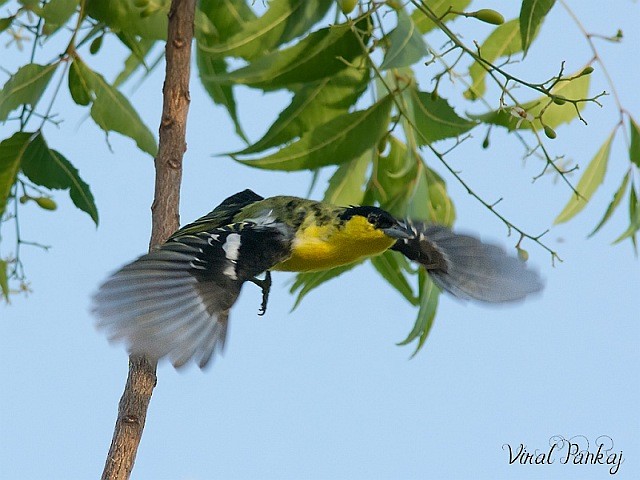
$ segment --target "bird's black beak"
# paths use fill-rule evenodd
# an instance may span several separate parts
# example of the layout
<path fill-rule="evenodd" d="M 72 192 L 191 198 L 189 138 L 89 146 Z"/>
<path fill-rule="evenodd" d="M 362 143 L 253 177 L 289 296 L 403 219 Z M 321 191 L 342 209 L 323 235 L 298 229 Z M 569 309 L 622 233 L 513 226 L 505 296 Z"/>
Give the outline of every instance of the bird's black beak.
<path fill-rule="evenodd" d="M 388 236 L 392 238 L 401 239 L 410 238 L 411 234 L 410 230 L 401 224 L 398 223 L 390 227 L 381 230 Z"/>

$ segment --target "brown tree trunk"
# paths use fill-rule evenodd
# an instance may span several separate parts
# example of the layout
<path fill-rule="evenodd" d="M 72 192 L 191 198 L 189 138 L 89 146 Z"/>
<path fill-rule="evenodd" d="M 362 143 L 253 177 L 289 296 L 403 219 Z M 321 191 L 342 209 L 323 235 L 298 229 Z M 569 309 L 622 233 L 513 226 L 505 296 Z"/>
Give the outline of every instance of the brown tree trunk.
<path fill-rule="evenodd" d="M 189 92 L 191 49 L 194 30 L 195 0 L 172 0 L 169 15 L 168 34 L 166 46 L 166 75 L 163 90 L 163 109 L 159 132 L 159 148 L 155 163 L 156 175 L 154 200 L 152 206 L 152 228 L 150 248 L 162 243 L 179 227 L 179 202 L 183 155 L 186 150 L 185 134 L 190 97 Z M 123 394 L 120 401 L 114 433 L 102 476 L 103 480 L 128 480 L 132 470 L 145 423 L 146 415 L 153 390 L 156 384 L 156 365 L 143 357 L 132 355 L 129 360 L 129 373 Z"/>

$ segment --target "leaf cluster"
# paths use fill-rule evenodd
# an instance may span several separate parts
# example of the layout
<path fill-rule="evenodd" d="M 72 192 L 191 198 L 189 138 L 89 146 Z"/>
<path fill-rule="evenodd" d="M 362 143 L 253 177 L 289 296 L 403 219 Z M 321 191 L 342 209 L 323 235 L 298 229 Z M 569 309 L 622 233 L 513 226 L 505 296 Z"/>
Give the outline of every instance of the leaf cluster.
<path fill-rule="evenodd" d="M 564 180 L 573 195 L 555 222 L 567 221 L 582 210 L 604 178 L 615 133 L 628 124 L 630 166 L 595 232 L 601 228 L 628 194 L 631 225 L 616 241 L 630 238 L 634 243 L 640 225 L 636 175 L 640 162 L 640 133 L 637 124 L 620 105 L 621 120 L 573 187 L 559 156 L 553 156 L 547 143 L 563 125 L 580 119 L 586 103 L 597 103 L 603 94 L 590 95 L 592 64 L 601 63 L 597 54 L 579 71 L 566 75 L 563 64 L 542 83 L 531 82 L 510 73 L 510 64 L 523 59 L 534 45 L 545 19 L 555 6 L 554 0 L 523 0 L 518 18 L 505 21 L 499 13 L 489 9 L 471 10 L 471 0 L 395 1 L 274 0 L 258 5 L 246 0 L 200 0 L 195 23 L 197 76 L 213 102 L 224 107 L 246 147 L 227 155 L 248 167 L 286 171 L 332 171 L 323 198 L 335 204 L 378 204 L 397 216 L 453 225 L 456 212 L 444 178 L 435 169 L 442 168 L 509 228 L 519 234 L 518 252 L 525 238 L 557 256 L 537 235 L 531 235 L 500 214 L 495 203 L 486 202 L 448 162 L 447 155 L 474 130 L 485 128 L 483 147 L 488 148 L 491 129 L 503 129 L 519 137 L 526 155 L 542 159 L 542 174 L 550 171 Z M 0 91 L 0 122 L 15 122 L 15 133 L 0 143 L 0 209 L 6 221 L 16 221 L 21 199 L 50 198 L 52 190 L 67 189 L 74 204 L 98 223 L 98 212 L 89 187 L 69 160 L 46 144 L 45 131 L 56 119 L 51 113 L 56 95 L 65 85 L 78 108 L 85 108 L 94 123 L 108 135 L 114 132 L 131 138 L 140 150 L 154 156 L 157 148 L 155 138 L 119 87 L 138 73 L 142 79 L 160 63 L 163 54 L 160 48 L 166 37 L 168 0 L 21 0 L 0 22 L 0 28 L 17 47 L 32 39 L 31 59 L 8 78 Z M 373 267 L 419 312 L 414 328 L 403 343 L 417 341 L 418 350 L 425 342 L 437 309 L 438 291 L 423 271 L 416 270 L 394 252 L 372 259 Z M 266 92 L 287 91 L 291 99 L 260 138 L 251 142 L 244 133 L 235 97 L 238 86 Z M 129 52 L 113 81 L 91 68 L 91 56 L 106 56 L 113 53 L 103 47 L 105 36 L 115 37 Z M 354 267 L 350 265 L 326 272 L 299 274 L 290 290 L 297 294 L 296 304 L 314 288 Z M 492 26 L 483 42 L 465 43 L 452 27 L 477 20 Z M 49 62 L 35 62 L 44 40 L 54 35 L 65 36 L 68 46 Z M 7 297 L 10 279 L 19 277 L 19 257 L 0 262 L 0 286 Z M 444 99 L 438 91 L 442 79 L 449 79 L 461 95 Z M 485 105 L 484 113 L 463 115 L 457 105 Z M 416 80 L 428 65 L 433 73 L 431 85 L 423 86 Z M 54 98 L 43 107 L 42 98 Z M 46 200 L 37 204 L 46 209 Z"/>

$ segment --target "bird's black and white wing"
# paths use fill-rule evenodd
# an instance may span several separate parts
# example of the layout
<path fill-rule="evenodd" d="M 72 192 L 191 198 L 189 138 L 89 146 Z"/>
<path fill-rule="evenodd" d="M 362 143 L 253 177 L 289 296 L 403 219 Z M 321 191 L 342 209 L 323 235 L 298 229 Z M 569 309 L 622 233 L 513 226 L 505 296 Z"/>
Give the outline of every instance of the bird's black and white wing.
<path fill-rule="evenodd" d="M 474 237 L 455 233 L 441 225 L 427 225 L 417 222 L 405 221 L 405 225 L 412 234 L 409 238 L 398 240 L 392 249 L 402 252 L 406 257 L 423 265 L 436 285 L 461 299 L 495 303 L 518 301 L 542 289 L 543 284 L 538 274 L 517 257 L 508 255 L 504 249 L 498 246 L 484 243 Z"/>
<path fill-rule="evenodd" d="M 202 368 L 208 364 L 213 354 L 224 347 L 230 307 L 235 303 L 243 283 L 289 257 L 292 234 L 283 224 L 256 224 L 252 222 L 242 222 L 204 232 L 176 237 L 155 250 L 118 270 L 103 283 L 93 298 L 93 311 L 98 319 L 97 326 L 105 330 L 111 339 L 125 342 L 130 352 L 145 355 L 155 360 L 168 356 L 175 367 L 182 366 L 192 358 Z"/>

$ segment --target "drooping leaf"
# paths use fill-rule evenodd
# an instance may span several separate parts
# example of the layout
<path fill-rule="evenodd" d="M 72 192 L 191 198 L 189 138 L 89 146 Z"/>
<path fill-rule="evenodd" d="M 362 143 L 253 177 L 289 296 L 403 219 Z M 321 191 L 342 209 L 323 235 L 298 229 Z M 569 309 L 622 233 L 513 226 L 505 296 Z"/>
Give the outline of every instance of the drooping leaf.
<path fill-rule="evenodd" d="M 68 75 L 68 87 L 72 98 L 76 104 L 83 106 L 89 105 L 91 101 L 91 88 L 87 81 L 87 79 L 80 74 L 79 63 L 75 61 L 70 64 Z"/>
<path fill-rule="evenodd" d="M 21 162 L 29 143 L 30 139 L 34 134 L 25 132 L 16 132 L 10 137 L 0 142 L 0 219 L 6 208 L 6 203 L 20 167 Z"/>
<path fill-rule="evenodd" d="M 518 129 L 523 130 L 533 128 L 538 131 L 544 129 L 541 123 L 537 118 L 531 123 L 525 120 L 519 124 L 519 119 L 510 113 L 510 109 L 506 108 L 477 115 L 468 114 L 470 118 L 486 123 L 506 127 L 511 131 Z M 551 103 L 543 113 L 544 124 L 552 128 L 556 128 L 562 124 L 570 122 L 578 116 L 576 109 L 572 103 L 567 102 L 562 105 Z M 573 80 L 559 83 L 556 87 L 552 89 L 552 93 L 573 100 L 584 99 L 588 97 L 590 76 L 584 76 Z M 551 100 L 547 96 L 543 96 L 538 99 L 521 105 L 522 109 L 535 118 Z M 585 101 L 578 104 L 578 108 L 581 112 L 586 105 Z"/>
<path fill-rule="evenodd" d="M 8 117 L 9 113 L 22 105 L 29 105 L 33 108 L 38 103 L 57 67 L 59 63 L 54 63 L 47 65 L 39 65 L 34 63 L 30 63 L 21 67 L 16 73 L 9 78 L 0 91 L 0 122 L 4 122 Z"/>
<path fill-rule="evenodd" d="M 630 142 L 629 157 L 630 161 L 640 168 L 640 127 L 633 118 L 630 118 Z"/>
<path fill-rule="evenodd" d="M 246 136 L 241 126 L 238 115 L 234 93 L 231 85 L 219 83 L 214 78 L 227 73 L 227 61 L 223 58 L 214 57 L 202 51 L 198 42 L 196 49 L 196 59 L 198 67 L 198 74 L 202 84 L 212 100 L 217 104 L 225 107 L 234 124 L 236 132 L 240 137 L 248 143 Z"/>
<path fill-rule="evenodd" d="M 284 110 L 280 114 L 263 137 L 252 145 L 235 154 L 243 155 L 259 152 L 272 147 L 278 146 L 301 136 L 315 126 L 323 124 L 344 113 L 351 107 L 367 88 L 369 77 L 369 70 L 362 68 L 348 68 L 331 77 L 309 84 L 305 85 L 296 92 L 289 106 Z"/>
<path fill-rule="evenodd" d="M 6 261 L 0 259 L 0 292 L 7 303 L 9 299 L 9 293 L 8 276 L 7 269 L 8 266 Z"/>
<path fill-rule="evenodd" d="M 133 139 L 141 150 L 155 156 L 157 149 L 156 142 L 151 132 L 144 124 L 139 116 L 126 97 L 108 83 L 103 76 L 91 70 L 77 57 L 74 61 L 78 68 L 77 72 L 83 85 L 87 86 L 92 93 L 91 118 L 106 132 L 115 131 Z"/>
<path fill-rule="evenodd" d="M 457 137 L 468 131 L 478 124 L 475 122 L 459 117 L 445 99 L 438 97 L 433 99 L 431 93 L 419 91 L 416 88 L 412 87 L 404 91 L 412 105 L 413 123 L 417 129 L 416 135 L 416 141 L 418 145 L 426 145 L 442 139 Z"/>
<path fill-rule="evenodd" d="M 324 17 L 329 8 L 333 4 L 333 0 L 319 0 L 315 1 L 303 0 L 281 0 L 270 3 L 270 8 L 260 18 L 242 23 L 242 29 L 230 37 L 225 39 L 223 34 L 220 39 L 223 43 L 215 44 L 208 44 L 202 47 L 204 51 L 211 55 L 225 57 L 231 56 L 240 57 L 249 60 L 260 57 L 281 45 L 286 43 L 305 33 L 316 23 Z M 210 17 L 224 8 L 221 4 L 216 12 L 210 12 Z"/>
<path fill-rule="evenodd" d="M 373 150 L 372 148 L 359 157 L 355 159 L 340 165 L 331 178 L 328 183 L 328 187 L 324 195 L 324 200 L 329 203 L 342 206 L 363 204 L 364 194 L 363 186 L 365 182 L 367 170 L 372 163 Z"/>
<path fill-rule="evenodd" d="M 398 20 L 396 28 L 388 35 L 388 41 L 390 45 L 380 66 L 381 70 L 404 67 L 414 64 L 422 58 L 427 55 L 428 51 L 421 34 L 409 15 L 403 9 L 398 11 Z"/>
<path fill-rule="evenodd" d="M 252 9 L 248 6 L 245 0 L 202 0 L 198 3 L 197 7 L 211 23 L 214 29 L 214 34 L 216 43 L 225 42 L 233 35 L 246 28 L 247 23 L 255 20 L 256 16 Z M 197 37 L 203 32 L 196 32 Z"/>
<path fill-rule="evenodd" d="M 225 84 L 243 84 L 265 90 L 283 88 L 293 84 L 314 82 L 334 75 L 348 66 L 346 62 L 350 62 L 362 53 L 360 44 L 350 25 L 338 25 L 321 29 L 310 34 L 299 42 L 292 46 L 260 57 L 245 67 L 236 70 L 227 74 L 202 77 L 209 80 Z"/>
<path fill-rule="evenodd" d="M 432 326 L 437 308 L 440 293 L 437 287 L 433 283 L 424 270 L 421 269 L 419 273 L 420 297 L 420 307 L 413 329 L 408 335 L 406 339 L 398 343 L 398 345 L 406 345 L 418 338 L 418 343 L 412 357 L 417 354 L 424 344 Z"/>
<path fill-rule="evenodd" d="M 127 0 L 86 0 L 86 13 L 91 17 L 106 24 L 115 32 L 126 32 L 130 35 L 135 35 L 146 39 L 159 40 L 166 40 L 170 0 L 155 0 L 143 8 L 136 7 L 134 2 Z"/>
<path fill-rule="evenodd" d="M 426 165 L 421 161 L 418 165 L 417 173 L 415 178 L 410 184 L 408 188 L 409 193 L 407 205 L 406 217 L 415 220 L 426 220 L 430 219 L 431 202 L 429 192 L 429 183 L 427 180 L 426 170 Z"/>
<path fill-rule="evenodd" d="M 427 3 L 429 7 L 437 17 L 442 19 L 443 22 L 451 21 L 457 17 L 456 15 L 449 15 L 442 18 L 451 7 L 451 10 L 460 12 L 464 11 L 471 2 L 471 0 L 434 0 Z M 419 9 L 417 9 L 412 12 L 411 17 L 421 33 L 424 34 L 436 28 L 436 25 Z"/>
<path fill-rule="evenodd" d="M 296 308 L 308 293 L 322 284 L 336 277 L 360 264 L 361 262 L 354 263 L 337 267 L 327 270 L 316 272 L 310 272 L 298 273 L 294 282 L 290 289 L 290 293 L 295 294 L 297 291 L 297 297 L 292 310 Z"/>
<path fill-rule="evenodd" d="M 588 236 L 589 237 L 593 236 L 596 232 L 602 228 L 609 219 L 616 209 L 620 203 L 626 191 L 627 186 L 631 176 L 630 172 L 627 172 L 622 181 L 619 187 L 614 194 L 613 198 L 607 208 L 603 217 L 594 229 Z"/>
<path fill-rule="evenodd" d="M 386 210 L 396 217 L 406 217 L 408 203 L 414 188 L 416 180 L 419 176 L 419 167 L 421 163 L 401 140 L 392 136 L 389 139 L 389 149 L 388 154 L 378 156 L 374 169 L 375 177 L 368 187 L 373 190 L 374 199 Z"/>
<path fill-rule="evenodd" d="M 46 4 L 42 10 L 42 17 L 45 21 L 43 32 L 46 35 L 51 35 L 66 23 L 76 10 L 80 0 L 52 0 Z"/>
<path fill-rule="evenodd" d="M 407 300 L 413 305 L 417 305 L 420 299 L 416 297 L 409 283 L 401 266 L 399 258 L 404 258 L 400 253 L 389 250 L 379 255 L 375 256 L 370 259 L 372 264 L 381 276 Z"/>
<path fill-rule="evenodd" d="M 480 46 L 480 55 L 485 60 L 492 63 L 500 57 L 511 56 L 522 51 L 522 43 L 521 39 L 518 19 L 515 19 L 498 26 Z M 483 96 L 486 90 L 485 79 L 487 72 L 487 66 L 479 62 L 474 62 L 469 69 L 469 74 L 473 83 L 464 93 L 465 98 L 475 100 Z M 537 31 L 533 32 L 534 37 Z"/>
<path fill-rule="evenodd" d="M 117 76 L 113 83 L 113 87 L 117 88 L 125 82 L 140 68 L 144 68 L 146 72 L 150 71 L 145 59 L 156 43 L 156 40 L 140 39 L 137 43 L 136 51 L 131 53 L 124 62 L 123 68 Z"/>
<path fill-rule="evenodd" d="M 429 218 L 431 222 L 451 227 L 456 217 L 455 207 L 447 192 L 445 181 L 434 171 L 427 167 L 425 173 L 427 181 L 429 194 Z"/>
<path fill-rule="evenodd" d="M 295 170 L 312 169 L 333 164 L 340 164 L 356 158 L 375 145 L 386 132 L 391 106 L 393 101 L 391 96 L 387 96 L 366 110 L 341 115 L 326 123 L 306 133 L 296 142 L 271 155 L 258 159 L 240 161 L 246 165 L 265 169 L 291 171 Z"/>
<path fill-rule="evenodd" d="M 629 214 L 630 222 L 629 226 L 612 244 L 616 244 L 628 238 L 633 238 L 635 247 L 635 236 L 640 228 L 640 203 L 637 194 L 633 185 L 631 186 L 629 198 Z"/>
<path fill-rule="evenodd" d="M 525 56 L 544 18 L 553 6 L 556 0 L 523 0 L 521 6 L 519 21 L 521 37 L 521 42 Z"/>
<path fill-rule="evenodd" d="M 228 64 L 224 56 L 209 52 L 208 48 L 225 42 L 235 34 L 244 29 L 247 24 L 256 18 L 253 11 L 244 0 L 204 0 L 198 3 L 198 10 L 208 22 L 210 26 L 206 29 L 202 28 L 205 22 L 196 23 L 196 60 L 198 68 L 198 75 L 202 84 L 212 100 L 226 109 L 235 126 L 236 133 L 248 144 L 248 141 L 239 120 L 234 93 L 231 85 L 221 84 L 214 78 L 228 73 Z"/>
<path fill-rule="evenodd" d="M 576 187 L 580 197 L 573 194 L 564 208 L 554 221 L 554 225 L 568 221 L 585 207 L 595 191 L 603 181 L 607 167 L 611 146 L 615 132 L 612 133 L 600 148 L 582 175 Z"/>
<path fill-rule="evenodd" d="M 98 225 L 98 213 L 93 196 L 87 184 L 82 180 L 77 169 L 61 154 L 57 151 L 49 148 L 41 132 L 38 132 L 31 140 L 27 149 L 21 161 L 21 167 L 23 174 L 34 183 L 49 189 L 69 189 L 70 198 L 79 209 L 89 214 L 93 221 Z"/>

